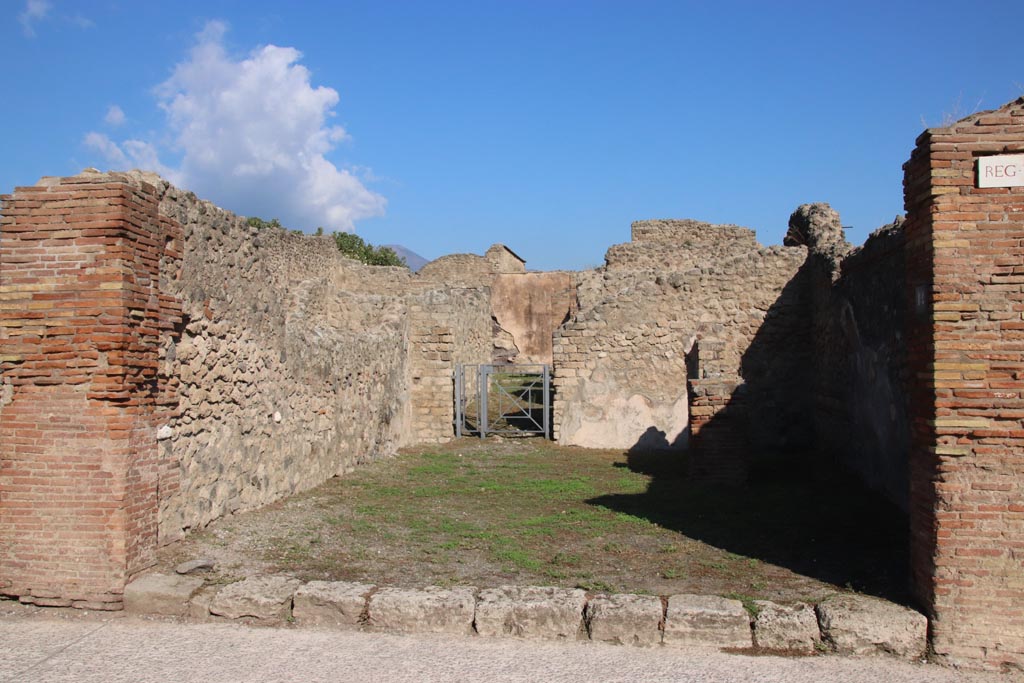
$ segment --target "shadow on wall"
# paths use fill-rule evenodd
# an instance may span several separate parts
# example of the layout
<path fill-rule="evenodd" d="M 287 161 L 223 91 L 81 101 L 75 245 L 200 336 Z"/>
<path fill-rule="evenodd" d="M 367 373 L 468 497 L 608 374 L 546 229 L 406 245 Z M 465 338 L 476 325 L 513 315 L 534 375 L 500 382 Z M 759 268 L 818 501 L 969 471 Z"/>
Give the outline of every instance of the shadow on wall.
<path fill-rule="evenodd" d="M 636 445 L 632 447 L 629 452 L 662 452 L 669 451 L 676 452 L 684 450 L 688 446 L 689 434 L 689 427 L 684 429 L 670 442 L 665 431 L 650 425 L 638 439 Z"/>
<path fill-rule="evenodd" d="M 812 319 L 809 286 L 809 262 L 805 262 L 764 313 L 763 319 L 737 363 L 722 342 L 711 339 L 703 332 L 688 355 L 691 443 L 690 475 L 696 480 L 732 483 L 741 483 L 761 459 L 805 461 L 811 452 L 814 434 L 811 416 Z"/>
<path fill-rule="evenodd" d="M 834 459 L 815 453 L 812 409 L 813 325 L 809 283 L 814 262 L 809 258 L 773 303 L 740 362 L 741 379 L 719 368 L 713 343 L 698 343 L 690 386 L 692 406 L 713 406 L 713 413 L 704 419 L 692 417 L 691 449 L 685 455 L 660 451 L 664 437 L 651 428 L 627 453 L 623 466 L 652 477 L 646 493 L 600 496 L 588 502 L 645 519 L 724 550 L 763 561 L 828 583 L 908 604 L 908 535 L 906 517 L 898 508 L 834 465 Z"/>

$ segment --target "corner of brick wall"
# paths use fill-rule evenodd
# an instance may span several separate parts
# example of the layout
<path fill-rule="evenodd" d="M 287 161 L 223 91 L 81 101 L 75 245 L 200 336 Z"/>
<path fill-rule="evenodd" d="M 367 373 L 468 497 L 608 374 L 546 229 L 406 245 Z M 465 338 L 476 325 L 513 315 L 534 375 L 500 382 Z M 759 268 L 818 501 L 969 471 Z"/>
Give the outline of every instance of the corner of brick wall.
<path fill-rule="evenodd" d="M 908 358 L 912 384 L 910 476 L 911 570 L 915 592 L 930 616 L 935 656 L 950 663 L 979 663 L 987 667 L 1024 666 L 1024 188 L 978 188 L 975 176 L 979 156 L 1024 153 L 1024 98 L 995 111 L 972 116 L 948 128 L 925 131 L 905 167 L 906 245 L 908 293 Z"/>
<path fill-rule="evenodd" d="M 726 344 L 720 340 L 704 338 L 696 340 L 687 355 L 687 361 L 690 439 L 688 473 L 693 480 L 709 483 L 740 484 L 747 480 L 749 441 L 747 434 L 747 415 L 744 409 L 743 381 L 725 369 L 730 366 L 726 359 Z"/>
<path fill-rule="evenodd" d="M 157 542 L 158 496 L 177 485 L 177 468 L 160 460 L 156 439 L 157 426 L 175 406 L 173 387 L 158 375 L 161 338 L 181 320 L 177 301 L 160 293 L 161 269 L 176 271 L 180 260 L 181 228 L 159 215 L 155 188 L 126 176 L 91 173 L 70 178 L 50 179 L 3 197 L 0 237 L 0 418 L 0 592 L 39 605 L 118 609 L 126 579 L 149 564 Z"/>

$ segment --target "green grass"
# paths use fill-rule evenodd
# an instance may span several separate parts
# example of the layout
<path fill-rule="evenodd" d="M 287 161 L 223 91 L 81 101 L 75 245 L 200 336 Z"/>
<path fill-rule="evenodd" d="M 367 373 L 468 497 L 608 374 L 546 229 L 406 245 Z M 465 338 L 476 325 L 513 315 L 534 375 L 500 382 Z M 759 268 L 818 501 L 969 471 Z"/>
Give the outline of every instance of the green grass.
<path fill-rule="evenodd" d="M 190 537 L 213 552 L 237 542 L 222 532 L 248 533 L 255 541 L 237 551 L 306 579 L 355 580 L 394 585 L 462 584 L 485 587 L 512 583 L 548 585 L 664 595 L 685 592 L 740 596 L 749 607 L 754 599 L 805 599 L 850 585 L 862 590 L 898 562 L 886 526 L 871 522 L 872 508 L 828 487 L 819 487 L 830 495 L 815 497 L 791 482 L 769 483 L 731 492 L 686 481 L 679 456 L 664 454 L 635 459 L 620 452 L 558 447 L 538 439 L 499 441 L 464 439 L 442 447 L 417 449 L 369 464 L 271 508 L 235 517 L 216 534 L 201 532 Z M 857 539 L 862 545 L 847 550 L 846 539 Z M 823 546 L 833 554 L 814 557 Z M 801 577 L 793 568 L 812 573 Z"/>

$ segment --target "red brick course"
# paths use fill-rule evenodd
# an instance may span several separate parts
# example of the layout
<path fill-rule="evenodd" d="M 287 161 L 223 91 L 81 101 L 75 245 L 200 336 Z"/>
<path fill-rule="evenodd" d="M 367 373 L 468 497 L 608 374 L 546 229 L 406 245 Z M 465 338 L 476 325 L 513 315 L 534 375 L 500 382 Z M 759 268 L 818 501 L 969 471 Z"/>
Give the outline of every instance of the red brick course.
<path fill-rule="evenodd" d="M 173 386 L 159 376 L 160 337 L 180 322 L 180 307 L 172 298 L 160 295 L 160 277 L 174 277 L 180 264 L 181 227 L 160 216 L 154 187 L 117 175 L 85 174 L 73 178 L 51 179 L 3 197 L 0 244 L 0 592 L 34 604 L 119 609 L 126 579 L 150 563 L 157 541 L 158 500 L 177 486 L 177 467 L 159 460 L 155 430 L 175 405 Z"/>
<path fill-rule="evenodd" d="M 1024 380 L 1024 188 L 976 188 L 975 172 L 978 157 L 1024 151 L 1024 97 L 995 112 L 971 116 L 950 127 L 923 132 L 905 169 L 909 349 L 912 433 L 911 468 L 911 566 L 915 591 L 930 613 L 933 648 L 937 656 L 951 662 L 972 660 L 992 667 L 1024 665 Z"/>

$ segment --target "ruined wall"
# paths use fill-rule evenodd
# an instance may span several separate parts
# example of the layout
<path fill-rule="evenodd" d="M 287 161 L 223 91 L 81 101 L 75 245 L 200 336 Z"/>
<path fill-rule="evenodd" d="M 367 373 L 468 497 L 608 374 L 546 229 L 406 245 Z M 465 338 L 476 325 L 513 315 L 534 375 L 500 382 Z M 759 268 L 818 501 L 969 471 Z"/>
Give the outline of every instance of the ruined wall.
<path fill-rule="evenodd" d="M 460 286 L 485 286 L 489 287 L 497 270 L 492 262 L 483 257 L 473 254 L 451 254 L 439 258 L 424 265 L 417 274 L 420 279 L 440 283 L 447 283 Z"/>
<path fill-rule="evenodd" d="M 917 594 L 930 613 L 932 644 L 936 656 L 948 662 L 982 662 L 991 667 L 1024 667 L 1024 187 L 979 187 L 976 169 L 980 159 L 994 155 L 1024 153 L 1024 101 L 1024 97 L 993 112 L 978 113 L 948 128 L 925 130 L 905 169 L 907 295 L 909 316 L 908 361 L 913 382 L 911 397 L 910 503 L 912 572 Z"/>
<path fill-rule="evenodd" d="M 294 235 L 282 230 L 255 230 L 238 217 L 154 178 L 163 195 L 159 210 L 184 227 L 184 259 L 179 277 L 165 281 L 165 289 L 184 302 L 184 327 L 166 342 L 169 351 L 162 371 L 179 385 L 180 407 L 161 435 L 161 447 L 181 465 L 181 489 L 161 502 L 161 532 L 168 540 L 230 512 L 255 508 L 319 483 L 365 460 L 395 451 L 403 430 L 408 326 L 403 299 L 380 285 L 381 273 L 340 256 L 329 240 Z M 410 280 L 407 269 L 383 269 L 394 283 Z"/>
<path fill-rule="evenodd" d="M 526 272 L 525 263 L 523 260 L 503 244 L 497 243 L 488 248 L 483 257 L 492 264 L 493 268 L 496 273 L 522 273 Z"/>
<path fill-rule="evenodd" d="M 553 335 L 560 325 L 575 311 L 576 303 L 574 283 L 571 274 L 566 272 L 506 274 L 496 275 L 491 287 L 490 305 L 494 318 L 501 329 L 511 335 L 514 351 L 510 359 L 515 363 L 538 364 L 551 364 L 553 357 Z"/>
<path fill-rule="evenodd" d="M 573 278 L 569 273 L 543 272 L 526 273 L 523 261 L 502 244 L 493 244 L 483 256 L 471 254 L 454 254 L 441 257 L 425 265 L 417 275 L 420 287 L 441 286 L 487 289 L 481 311 L 493 319 L 490 335 L 492 348 L 488 356 L 470 362 L 477 363 L 552 363 L 552 336 L 555 330 L 575 308 L 576 298 Z"/>
<path fill-rule="evenodd" d="M 845 241 L 839 216 L 828 204 L 810 204 L 799 207 L 791 217 L 787 243 L 810 245 L 810 255 L 806 269 L 811 291 L 813 326 L 813 371 L 809 390 L 813 398 L 812 418 L 815 431 L 815 449 L 823 458 L 830 458 L 905 510 L 908 506 L 908 467 L 909 430 L 907 380 L 904 235 L 901 219 L 872 233 L 862 247 L 854 249 Z"/>
<path fill-rule="evenodd" d="M 241 218 L 175 188 L 152 174 L 89 172 L 72 178 L 49 179 L 4 198 L 0 240 L 0 523 L 0 593 L 38 604 L 117 609 L 126 580 L 151 564 L 155 547 L 228 513 L 254 508 L 307 488 L 404 444 L 452 437 L 452 362 L 481 362 L 489 359 L 491 324 L 484 288 L 464 289 L 417 278 L 404 269 L 365 266 L 340 256 L 329 240 L 249 227 Z M 447 412 L 417 419 L 417 398 L 442 401 Z M 418 390 L 429 369 L 440 388 L 424 398 Z"/>
<path fill-rule="evenodd" d="M 799 394 L 807 358 L 808 322 L 802 288 L 794 281 L 807 254 L 803 248 L 761 247 L 750 229 L 688 221 L 658 221 L 634 222 L 632 243 L 611 247 L 599 275 L 584 272 L 577 283 L 580 309 L 575 319 L 557 332 L 554 349 L 556 392 L 554 410 L 555 436 L 561 443 L 605 447 L 679 448 L 685 445 L 689 397 L 687 389 L 687 356 L 695 340 L 709 350 L 695 380 L 722 379 L 758 398 L 757 409 L 744 414 L 745 428 L 764 447 L 786 448 L 806 441 L 805 421 L 794 419 L 804 405 Z"/>

